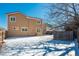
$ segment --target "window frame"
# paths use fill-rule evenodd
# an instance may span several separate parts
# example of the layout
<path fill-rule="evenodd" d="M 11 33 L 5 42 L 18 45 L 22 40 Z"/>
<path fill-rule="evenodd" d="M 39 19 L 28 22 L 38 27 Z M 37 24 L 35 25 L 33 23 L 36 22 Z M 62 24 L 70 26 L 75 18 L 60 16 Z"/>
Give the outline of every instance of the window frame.
<path fill-rule="evenodd" d="M 13 31 L 16 32 L 16 28 L 14 26 Z"/>
<path fill-rule="evenodd" d="M 36 32 L 41 32 L 41 28 L 38 28 L 37 27 Z M 40 31 L 37 30 L 39 29 Z"/>
<path fill-rule="evenodd" d="M 28 32 L 28 27 L 21 27 L 21 32 Z M 23 31 L 22 29 L 25 29 L 23 30 L 27 29 L 27 31 Z"/>
<path fill-rule="evenodd" d="M 16 22 L 16 18 L 15 16 L 10 16 L 10 18 L 9 16 L 10 22 L 14 23 L 15 22 Z M 12 21 L 11 17 L 12 19 L 14 17 L 15 19 L 15 21 L 13 21 Z"/>
<path fill-rule="evenodd" d="M 41 24 L 41 21 L 38 21 L 37 24 Z"/>

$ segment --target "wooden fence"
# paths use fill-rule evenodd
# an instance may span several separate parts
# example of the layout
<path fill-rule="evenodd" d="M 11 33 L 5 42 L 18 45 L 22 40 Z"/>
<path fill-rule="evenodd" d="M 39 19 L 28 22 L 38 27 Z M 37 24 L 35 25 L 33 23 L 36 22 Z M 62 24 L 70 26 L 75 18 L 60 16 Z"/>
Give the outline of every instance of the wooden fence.
<path fill-rule="evenodd" d="M 5 36 L 5 32 L 4 31 L 0 31 L 0 45 L 4 42 Z"/>
<path fill-rule="evenodd" d="M 4 41 L 3 40 L 3 34 L 2 36 L 3 32 L 1 30 L 0 32 L 0 42 Z"/>
<path fill-rule="evenodd" d="M 79 44 L 79 30 L 77 30 L 77 41 Z"/>
<path fill-rule="evenodd" d="M 71 31 L 55 31 L 54 33 L 53 31 L 54 39 L 63 40 L 73 40 L 73 32 Z"/>

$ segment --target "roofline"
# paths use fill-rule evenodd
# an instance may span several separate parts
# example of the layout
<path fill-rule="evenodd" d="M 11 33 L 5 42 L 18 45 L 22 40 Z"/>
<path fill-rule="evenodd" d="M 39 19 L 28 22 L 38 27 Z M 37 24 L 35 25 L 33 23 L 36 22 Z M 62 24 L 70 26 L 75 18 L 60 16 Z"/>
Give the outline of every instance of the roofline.
<path fill-rule="evenodd" d="M 20 11 L 15 11 L 17 12 L 10 12 L 6 13 L 7 15 L 11 14 L 20 13 L 21 15 Z"/>
<path fill-rule="evenodd" d="M 37 21 L 41 21 L 43 19 L 40 18 L 28 16 L 25 17 L 31 19 L 36 19 Z"/>
<path fill-rule="evenodd" d="M 18 13 L 25 16 L 27 19 L 27 17 L 37 19 L 42 20 L 42 19 L 37 17 L 27 16 L 26 15 L 21 13 L 20 11 L 15 11 L 17 12 L 13 12 L 5 13 L 8 15 Z"/>

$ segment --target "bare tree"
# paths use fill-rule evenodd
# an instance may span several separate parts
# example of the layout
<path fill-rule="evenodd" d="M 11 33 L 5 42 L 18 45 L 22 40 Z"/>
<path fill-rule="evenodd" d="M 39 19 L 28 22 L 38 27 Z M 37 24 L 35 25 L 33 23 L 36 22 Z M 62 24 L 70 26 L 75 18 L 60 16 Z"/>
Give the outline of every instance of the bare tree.
<path fill-rule="evenodd" d="M 48 12 L 49 17 L 52 21 L 53 23 L 51 24 L 55 26 L 53 27 L 63 27 L 61 26 L 68 27 L 64 29 L 67 29 L 74 30 L 78 28 L 79 24 L 79 4 L 71 3 L 60 3 L 58 4 L 49 4 L 49 8 L 48 6 L 49 10 L 49 14 Z M 71 27 L 73 28 L 70 28 L 72 24 L 73 25 L 75 25 Z M 70 26 L 70 27 L 69 28 L 69 26 Z"/>

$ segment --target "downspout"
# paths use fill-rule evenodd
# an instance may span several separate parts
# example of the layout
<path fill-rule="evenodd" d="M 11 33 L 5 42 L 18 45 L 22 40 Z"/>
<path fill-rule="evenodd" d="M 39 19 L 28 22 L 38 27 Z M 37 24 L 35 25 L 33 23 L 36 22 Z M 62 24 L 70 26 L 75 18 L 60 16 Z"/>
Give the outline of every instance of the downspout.
<path fill-rule="evenodd" d="M 43 27 L 42 18 L 41 20 L 41 25 L 42 35 L 43 33 Z"/>
<path fill-rule="evenodd" d="M 29 22 L 30 20 L 28 18 L 28 37 L 29 35 Z"/>

